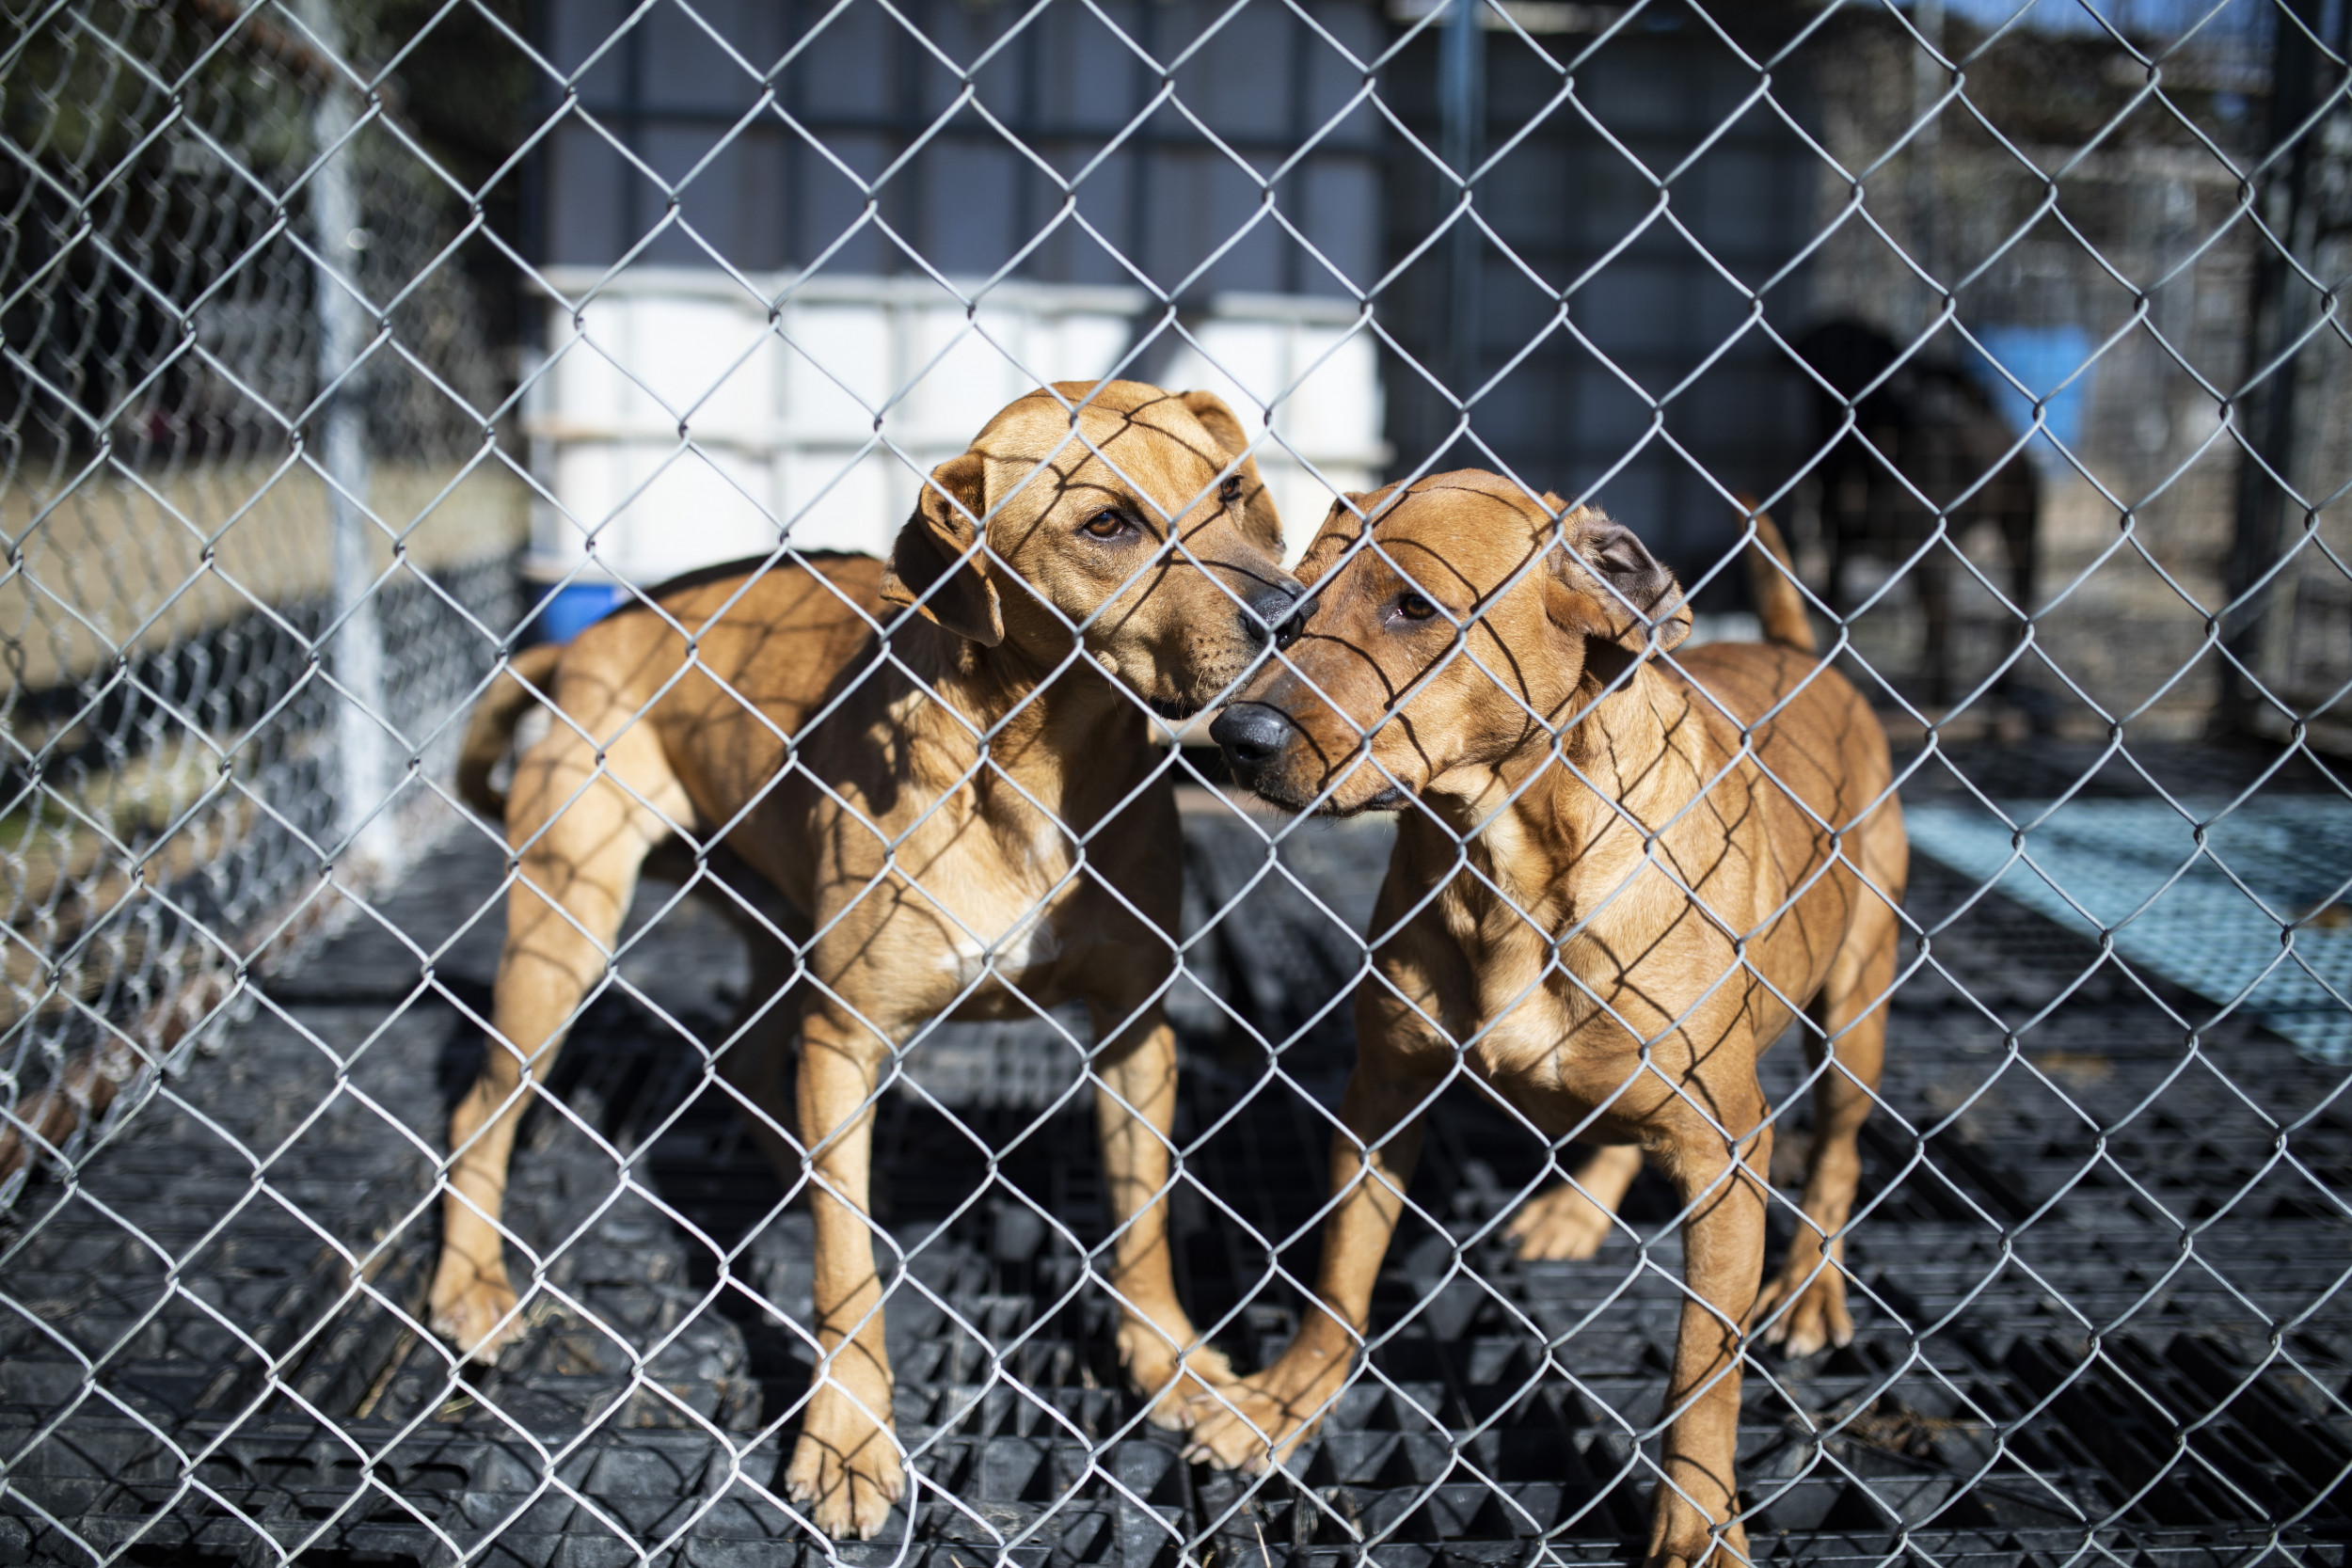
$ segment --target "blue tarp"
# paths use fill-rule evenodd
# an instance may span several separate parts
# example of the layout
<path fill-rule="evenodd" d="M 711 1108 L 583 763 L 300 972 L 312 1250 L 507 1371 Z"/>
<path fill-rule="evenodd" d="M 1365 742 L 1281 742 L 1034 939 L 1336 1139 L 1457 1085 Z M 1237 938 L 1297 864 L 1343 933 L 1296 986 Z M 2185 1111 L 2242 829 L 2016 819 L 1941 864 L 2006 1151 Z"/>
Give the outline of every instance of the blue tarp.
<path fill-rule="evenodd" d="M 2022 433 L 2032 427 L 2035 399 L 2044 400 L 2043 431 L 2027 450 L 2046 467 L 2063 462 L 2050 439 L 2079 452 L 2085 411 L 2095 370 L 2082 370 L 2094 350 L 2090 334 L 2077 326 L 1983 325 L 1972 330 L 1992 359 L 1968 355 L 1967 366 L 1972 375 L 1991 391 L 1997 406 L 2014 430 Z M 2022 392 L 2010 383 L 2011 376 L 2027 390 Z"/>
<path fill-rule="evenodd" d="M 2095 937 L 2105 930 L 2121 958 L 2217 1004 L 2232 1004 L 2315 1059 L 2336 1064 L 2352 1059 L 2352 926 L 2285 927 L 2346 896 L 2344 882 L 2352 874 L 2352 801 L 2322 797 L 2284 797 L 2242 803 L 2213 821 L 2201 848 L 2194 822 L 2213 819 L 2222 801 L 2184 801 L 2179 810 L 2160 800 L 2090 800 L 2069 802 L 2051 814 L 2048 803 L 2005 802 L 2002 813 L 2026 830 L 2020 841 L 1996 816 L 1979 807 L 1906 806 L 1906 821 L 1914 849 L 1979 880 L 2075 931 Z"/>

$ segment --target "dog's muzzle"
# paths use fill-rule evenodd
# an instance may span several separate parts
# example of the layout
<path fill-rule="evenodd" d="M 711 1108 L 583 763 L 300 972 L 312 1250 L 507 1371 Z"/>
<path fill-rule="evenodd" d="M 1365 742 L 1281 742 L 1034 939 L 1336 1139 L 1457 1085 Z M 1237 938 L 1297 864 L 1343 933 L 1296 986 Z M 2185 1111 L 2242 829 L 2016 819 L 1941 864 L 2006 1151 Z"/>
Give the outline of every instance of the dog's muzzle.
<path fill-rule="evenodd" d="M 1236 780 L 1246 784 L 1253 784 L 1258 773 L 1278 757 L 1296 730 L 1288 717 L 1274 707 L 1260 703 L 1237 703 L 1227 707 L 1210 726 L 1211 738 L 1216 742 Z"/>
<path fill-rule="evenodd" d="M 1305 594 L 1304 586 L 1285 578 L 1249 598 L 1238 611 L 1244 641 L 1257 646 L 1287 647 L 1296 640 L 1305 618 L 1298 606 Z"/>

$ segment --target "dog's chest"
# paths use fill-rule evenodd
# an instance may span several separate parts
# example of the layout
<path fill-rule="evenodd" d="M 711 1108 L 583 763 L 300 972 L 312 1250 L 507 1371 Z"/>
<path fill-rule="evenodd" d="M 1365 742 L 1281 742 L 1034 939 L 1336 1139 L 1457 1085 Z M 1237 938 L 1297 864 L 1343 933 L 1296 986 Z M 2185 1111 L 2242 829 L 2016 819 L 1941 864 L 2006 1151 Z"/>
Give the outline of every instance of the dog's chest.
<path fill-rule="evenodd" d="M 1553 962 L 1550 944 L 1533 935 L 1480 943 L 1480 961 L 1475 967 L 1475 1039 L 1470 1063 L 1488 1079 L 1499 1084 L 1519 1083 L 1547 1089 L 1559 1088 L 1587 1035 L 1608 1033 L 1609 991 L 1569 979 L 1563 965 Z"/>
<path fill-rule="evenodd" d="M 900 863 L 906 873 L 906 895 L 926 932 L 907 934 L 923 949 L 936 1002 L 977 1016 L 989 1016 L 1009 998 L 1007 989 L 1036 993 L 1088 943 L 1082 911 L 1085 879 L 1072 877 L 1076 851 L 1067 835 L 1047 826 L 1004 832 L 977 821 L 944 838 L 931 853 Z"/>
<path fill-rule="evenodd" d="M 1714 978 L 1739 969 L 1738 953 L 1718 924 L 1692 909 L 1689 895 L 1655 870 L 1612 878 L 1605 895 L 1583 897 L 1571 880 L 1544 889 L 1513 888 L 1507 904 L 1496 890 L 1483 889 L 1449 911 L 1449 927 L 1471 984 L 1464 1022 L 1473 1068 L 1499 1085 L 1590 1105 L 1614 1094 L 1644 1041 L 1661 1038 L 1706 1008 Z"/>
<path fill-rule="evenodd" d="M 1508 888 L 1500 894 L 1486 881 L 1470 888 L 1457 883 L 1435 906 L 1447 942 L 1459 956 L 1457 973 L 1469 978 L 1468 993 L 1452 997 L 1442 1011 L 1455 1040 L 1469 1044 L 1469 1065 L 1493 1082 L 1552 1076 L 1554 1056 L 1594 1008 L 1590 999 L 1576 991 L 1582 1007 L 1565 1006 L 1557 986 L 1563 974 L 1553 943 L 1544 933 L 1558 912 L 1540 889 Z"/>
<path fill-rule="evenodd" d="M 959 990 L 993 980 L 1024 990 L 1032 990 L 1064 957 L 1066 942 L 1051 910 L 1041 904 L 1025 914 L 1009 919 L 966 919 L 959 924 L 936 960 L 938 968 Z"/>

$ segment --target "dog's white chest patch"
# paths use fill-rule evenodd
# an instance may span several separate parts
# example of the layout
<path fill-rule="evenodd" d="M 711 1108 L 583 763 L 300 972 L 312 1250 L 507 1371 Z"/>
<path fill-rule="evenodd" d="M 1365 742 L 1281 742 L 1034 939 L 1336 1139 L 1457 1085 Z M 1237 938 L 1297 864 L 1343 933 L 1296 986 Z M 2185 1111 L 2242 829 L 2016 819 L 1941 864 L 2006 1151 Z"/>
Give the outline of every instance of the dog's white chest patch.
<path fill-rule="evenodd" d="M 1015 927 L 994 942 L 985 944 L 971 935 L 960 935 L 940 959 L 940 967 L 953 974 L 960 985 L 969 985 L 985 974 L 1010 981 L 1054 961 L 1061 952 L 1060 942 L 1050 924 L 1040 913 Z"/>

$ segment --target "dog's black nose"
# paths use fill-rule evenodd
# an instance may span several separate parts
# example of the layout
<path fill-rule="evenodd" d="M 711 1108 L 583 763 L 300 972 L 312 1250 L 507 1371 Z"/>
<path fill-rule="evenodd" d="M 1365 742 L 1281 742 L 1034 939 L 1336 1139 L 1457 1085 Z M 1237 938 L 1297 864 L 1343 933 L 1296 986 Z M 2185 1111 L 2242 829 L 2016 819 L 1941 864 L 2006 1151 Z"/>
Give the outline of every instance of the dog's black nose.
<path fill-rule="evenodd" d="M 1269 585 L 1249 599 L 1241 613 L 1246 638 L 1261 643 L 1271 641 L 1279 647 L 1287 647 L 1297 636 L 1300 618 L 1297 608 L 1305 591 L 1303 585 L 1286 578 Z"/>
<path fill-rule="evenodd" d="M 1292 732 L 1291 721 L 1279 710 L 1262 704 L 1247 703 L 1229 705 L 1210 726 L 1210 736 L 1218 744 L 1230 767 L 1244 780 L 1268 763 L 1279 752 Z"/>

